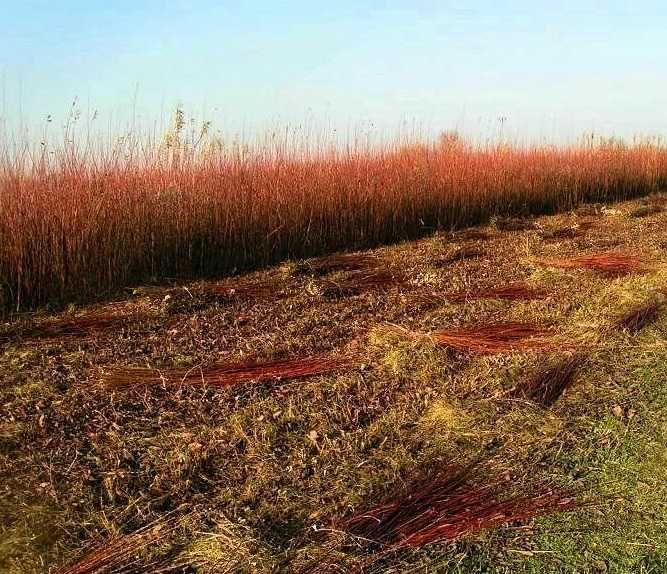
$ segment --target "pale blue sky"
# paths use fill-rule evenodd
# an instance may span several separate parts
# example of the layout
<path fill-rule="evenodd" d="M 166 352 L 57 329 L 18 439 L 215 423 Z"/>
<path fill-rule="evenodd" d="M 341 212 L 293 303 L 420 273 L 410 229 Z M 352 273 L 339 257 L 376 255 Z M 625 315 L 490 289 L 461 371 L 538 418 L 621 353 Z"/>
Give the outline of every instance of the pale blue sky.
<path fill-rule="evenodd" d="M 134 111 L 140 123 L 148 125 L 180 103 L 198 118 L 203 114 L 225 129 L 253 131 L 271 125 L 306 121 L 343 128 L 371 124 L 389 131 L 408 121 L 434 130 L 457 128 L 468 134 L 492 135 L 498 128 L 498 117 L 506 117 L 505 132 L 523 138 L 564 139 L 592 129 L 611 135 L 667 134 L 667 3 L 663 0 L 538 2 L 534 0 L 460 2 L 425 0 L 398 1 L 342 0 L 327 2 L 301 1 L 121 0 L 0 0 L 0 75 L 5 119 L 14 127 L 20 118 L 29 126 L 42 125 L 50 113 L 59 125 L 76 96 L 82 109 L 99 109 L 98 123 L 117 127 L 129 121 Z"/>

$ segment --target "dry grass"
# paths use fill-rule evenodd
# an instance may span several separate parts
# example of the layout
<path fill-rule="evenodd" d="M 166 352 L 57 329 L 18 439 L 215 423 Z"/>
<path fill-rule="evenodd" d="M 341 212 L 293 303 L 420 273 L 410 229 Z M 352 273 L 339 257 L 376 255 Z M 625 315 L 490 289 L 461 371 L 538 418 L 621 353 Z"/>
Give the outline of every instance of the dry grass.
<path fill-rule="evenodd" d="M 570 226 L 565 227 L 560 227 L 556 229 L 542 231 L 540 234 L 541 238 L 546 241 L 556 241 L 564 239 L 570 239 L 578 237 L 582 235 L 583 231 L 578 227 Z"/>
<path fill-rule="evenodd" d="M 618 277 L 635 273 L 645 272 L 649 270 L 641 257 L 618 252 L 609 252 L 604 254 L 588 255 L 564 259 L 541 260 L 540 263 L 545 266 L 567 269 L 586 269 L 591 270 L 608 277 Z"/>
<path fill-rule="evenodd" d="M 142 145 L 135 139 L 106 151 L 67 142 L 62 148 L 46 149 L 40 154 L 0 149 L 0 293 L 5 310 L 20 310 L 50 303 L 61 303 L 118 293 L 123 287 L 166 277 L 210 278 L 291 259 L 415 238 L 437 229 L 454 229 L 485 222 L 496 215 L 498 228 L 526 228 L 525 219 L 518 226 L 501 216 L 569 209 L 584 201 L 613 201 L 657 190 L 667 174 L 667 152 L 658 146 L 642 144 L 626 148 L 606 145 L 568 148 L 524 148 L 501 145 L 475 148 L 459 141 L 456 145 L 398 143 L 381 149 L 300 146 L 298 150 L 282 143 L 270 148 L 203 146 L 189 151 L 178 145 L 178 132 L 170 147 Z"/>
<path fill-rule="evenodd" d="M 550 328 L 530 323 L 512 322 L 481 324 L 476 326 L 438 331 L 430 334 L 430 338 L 438 345 L 452 348 L 459 351 L 477 354 L 491 354 L 520 349 L 545 349 L 551 347 L 555 344 L 549 337 L 553 334 Z"/>
<path fill-rule="evenodd" d="M 620 573 L 662 551 L 663 426 L 661 404 L 647 389 L 664 389 L 663 322 L 632 341 L 608 330 L 627 301 L 647 301 L 664 283 L 664 272 L 611 282 L 593 274 L 531 269 L 532 258 L 584 255 L 577 241 L 560 248 L 542 243 L 535 232 L 497 233 L 483 246 L 489 256 L 434 271 L 433 255 L 462 245 L 443 244 L 443 236 L 373 252 L 390 270 L 399 270 L 414 289 L 376 289 L 344 300 L 313 296 L 307 287 L 374 271 L 343 269 L 330 276 L 290 277 L 286 267 L 223 282 L 223 286 L 266 282 L 290 294 L 286 301 L 240 299 L 227 307 L 201 283 L 176 290 L 195 310 L 169 317 L 164 308 L 140 330 L 132 328 L 104 337 L 59 340 L 50 345 L 32 345 L 19 339 L 0 351 L 0 476 L 6 496 L 0 497 L 0 571 L 32 574 L 85 552 L 89 532 L 96 531 L 106 540 L 169 512 L 175 503 L 204 510 L 191 527 L 138 552 L 138 561 L 127 563 L 149 572 L 159 553 L 165 569 L 188 563 L 199 572 L 294 572 L 324 556 L 336 572 L 347 572 L 391 548 L 406 549 L 372 564 L 370 571 L 583 571 L 598 558 Z M 423 522 L 419 530 L 397 529 L 404 537 L 371 542 L 329 530 L 329 517 L 373 513 L 385 492 L 391 492 L 385 503 L 422 498 L 416 469 L 441 468 L 442 461 L 465 460 L 481 451 L 494 453 L 502 470 L 511 469 L 512 481 L 498 480 L 500 469 L 472 478 L 434 503 L 433 523 Z M 227 389 L 178 387 L 184 375 L 197 387 L 220 368 L 223 386 L 238 375 L 254 380 L 269 373 L 235 361 L 237 357 L 337 358 L 335 349 L 354 350 L 358 366 L 299 385 L 249 385 Z M 613 500 L 612 512 L 584 512 L 479 534 L 481 530 L 535 509 L 548 511 L 561 494 L 536 485 L 570 485 L 572 476 L 594 497 L 615 489 L 625 500 Z M 665 238 L 665 212 L 652 221 L 624 217 L 638 202 L 615 206 L 620 217 L 602 216 L 583 250 L 605 237 L 618 237 L 648 261 L 661 261 L 655 247 Z M 511 381 L 527 384 L 552 352 L 563 353 L 563 343 L 590 344 L 591 365 L 563 385 L 563 374 L 542 377 L 536 391 L 506 402 Z M 100 385 L 80 384 L 112 366 L 203 366 L 195 369 L 144 369 L 146 383 L 164 388 L 115 393 Z M 514 304 L 474 300 L 474 295 L 525 284 L 554 294 L 548 300 Z M 423 312 L 412 303 L 412 296 L 427 288 L 439 292 L 469 290 L 470 303 Z M 439 347 L 425 334 L 444 327 L 458 335 L 454 342 L 472 356 Z M 539 230 L 577 224 L 578 216 L 568 213 L 538 219 Z M 524 322 L 519 334 L 486 329 L 508 319 Z M 532 402 L 550 403 L 547 391 L 566 388 L 559 408 L 545 409 Z M 404 333 L 383 333 L 379 325 L 405 325 Z M 124 306 L 147 305 L 148 312 L 155 302 L 129 300 Z M 523 352 L 523 342 L 539 344 L 535 352 Z M 393 489 L 399 476 L 408 487 Z M 280 367 L 271 376 L 285 376 Z"/>
<path fill-rule="evenodd" d="M 478 241 L 482 242 L 490 240 L 493 236 L 490 232 L 479 229 L 468 229 L 466 230 L 459 231 L 451 234 L 451 238 L 456 241 Z"/>
<path fill-rule="evenodd" d="M 587 359 L 583 356 L 575 354 L 542 367 L 527 381 L 515 390 L 514 396 L 524 398 L 546 407 L 552 406 L 573 382 L 577 373 Z"/>
<path fill-rule="evenodd" d="M 161 370 L 146 368 L 118 368 L 106 370 L 102 376 L 102 383 L 115 388 L 124 388 L 151 385 L 206 385 L 216 387 L 225 387 L 247 382 L 284 381 L 299 379 L 337 371 L 351 364 L 350 359 L 342 357 L 332 357 L 317 356 L 305 358 L 276 360 L 262 362 L 252 361 L 230 364 L 224 364 L 186 369 L 173 369 Z"/>
<path fill-rule="evenodd" d="M 234 301 L 267 300 L 265 299 L 278 300 L 285 294 L 275 279 L 271 278 L 260 280 L 254 280 L 242 279 L 230 282 L 216 283 L 209 284 L 202 286 L 202 290 L 219 296 L 225 300 Z"/>

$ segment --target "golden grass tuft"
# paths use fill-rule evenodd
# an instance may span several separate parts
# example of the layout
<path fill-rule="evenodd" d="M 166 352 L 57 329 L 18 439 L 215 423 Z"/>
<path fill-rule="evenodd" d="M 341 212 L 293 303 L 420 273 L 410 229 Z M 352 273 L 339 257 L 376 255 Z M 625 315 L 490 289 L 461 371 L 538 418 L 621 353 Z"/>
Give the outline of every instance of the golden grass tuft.
<path fill-rule="evenodd" d="M 226 519 L 218 519 L 213 532 L 203 533 L 190 544 L 181 554 L 179 562 L 192 568 L 199 574 L 268 574 L 273 570 L 269 552 L 263 543 L 252 536 L 247 527 L 245 528 Z"/>

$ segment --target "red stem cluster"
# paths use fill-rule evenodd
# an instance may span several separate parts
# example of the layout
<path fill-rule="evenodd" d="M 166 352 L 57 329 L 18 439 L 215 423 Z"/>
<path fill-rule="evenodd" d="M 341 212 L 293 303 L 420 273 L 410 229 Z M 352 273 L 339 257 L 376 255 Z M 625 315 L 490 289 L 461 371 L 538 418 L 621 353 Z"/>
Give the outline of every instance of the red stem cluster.
<path fill-rule="evenodd" d="M 247 382 L 283 381 L 292 380 L 333 372 L 351 364 L 349 359 L 319 356 L 305 358 L 273 360 L 264 362 L 248 361 L 239 363 L 215 365 L 203 368 L 158 370 L 149 368 L 114 368 L 103 373 L 102 382 L 113 387 L 124 387 L 161 384 L 172 385 L 204 385 L 216 387 L 226 387 Z"/>

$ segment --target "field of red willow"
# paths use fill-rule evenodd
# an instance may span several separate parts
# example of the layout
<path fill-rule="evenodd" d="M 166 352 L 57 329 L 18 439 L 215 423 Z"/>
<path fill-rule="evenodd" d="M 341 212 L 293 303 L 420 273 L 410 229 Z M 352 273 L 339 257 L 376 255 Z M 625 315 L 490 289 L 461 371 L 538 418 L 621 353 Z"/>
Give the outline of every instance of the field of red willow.
<path fill-rule="evenodd" d="M 436 229 L 454 229 L 483 222 L 496 215 L 554 212 L 584 201 L 610 201 L 655 191 L 667 182 L 667 151 L 655 145 L 555 147 L 530 148 L 501 145 L 478 147 L 447 141 L 426 144 L 388 145 L 383 148 L 345 149 L 321 146 L 319 151 L 302 151 L 300 146 L 207 148 L 206 152 L 174 153 L 173 147 L 165 152 L 159 146 L 120 151 L 92 151 L 71 145 L 49 155 L 0 149 L 0 301 L 4 310 L 24 310 L 48 303 L 58 304 L 106 296 L 127 286 L 162 277 L 213 277 L 296 258 L 414 238 Z"/>

